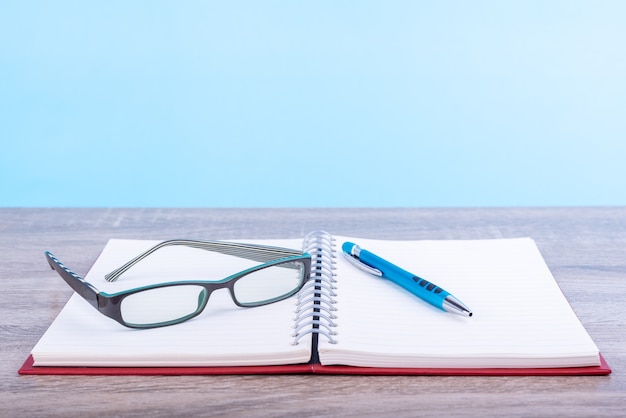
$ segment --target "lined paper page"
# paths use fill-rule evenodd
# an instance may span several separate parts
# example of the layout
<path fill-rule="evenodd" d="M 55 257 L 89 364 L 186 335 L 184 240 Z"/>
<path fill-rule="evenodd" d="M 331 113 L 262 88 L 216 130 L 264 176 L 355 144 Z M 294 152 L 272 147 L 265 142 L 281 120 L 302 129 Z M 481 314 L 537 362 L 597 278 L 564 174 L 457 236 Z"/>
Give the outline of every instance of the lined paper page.
<path fill-rule="evenodd" d="M 204 312 L 194 319 L 174 326 L 142 330 L 129 329 L 102 315 L 75 293 L 32 351 L 36 366 L 230 366 L 291 364 L 306 363 L 310 357 L 311 339 L 304 338 L 297 346 L 292 345 L 293 322 L 295 298 L 256 308 L 240 308 L 236 306 L 225 288 L 213 293 Z M 110 293 L 147 284 L 180 280 L 219 280 L 246 267 L 246 263 L 259 264 L 236 258 L 181 246 L 163 248 L 139 263 L 113 283 L 105 282 L 104 275 L 160 241 L 110 240 L 85 279 L 102 291 Z M 301 248 L 301 240 L 272 241 L 268 240 L 260 243 L 291 248 Z M 71 267 L 71 261 L 58 256 Z"/>
<path fill-rule="evenodd" d="M 339 248 L 344 241 L 351 241 L 401 267 L 447 290 L 473 310 L 473 317 L 467 318 L 445 312 L 435 308 L 386 279 L 361 272 L 338 254 L 337 271 L 338 345 L 320 341 L 320 358 L 323 364 L 340 364 L 379 367 L 549 367 L 599 365 L 598 349 L 585 330 L 563 295 L 533 241 L 529 238 L 469 241 L 421 241 L 405 242 L 336 237 Z"/>

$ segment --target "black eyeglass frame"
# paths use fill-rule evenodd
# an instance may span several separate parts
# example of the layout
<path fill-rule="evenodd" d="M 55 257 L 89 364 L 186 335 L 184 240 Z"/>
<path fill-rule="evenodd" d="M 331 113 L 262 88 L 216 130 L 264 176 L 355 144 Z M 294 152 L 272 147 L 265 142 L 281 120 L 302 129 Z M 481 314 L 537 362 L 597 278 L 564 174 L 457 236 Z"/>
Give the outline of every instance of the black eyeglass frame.
<path fill-rule="evenodd" d="M 217 281 L 175 281 L 143 286 L 114 293 L 107 293 L 99 290 L 85 279 L 71 270 L 50 252 L 46 250 L 45 255 L 50 267 L 57 272 L 71 288 L 102 314 L 127 327 L 143 329 L 174 325 L 188 320 L 197 316 L 204 310 L 212 292 L 219 289 L 227 288 L 235 305 L 242 307 L 257 307 L 277 302 L 288 298 L 300 291 L 311 275 L 311 257 L 308 253 L 304 253 L 289 249 L 277 247 L 216 241 L 174 240 L 162 242 L 105 276 L 108 281 L 114 281 L 125 271 L 155 251 L 166 246 L 175 245 L 182 245 L 236 256 L 262 262 L 262 264 L 246 269 Z M 192 285 L 204 287 L 207 293 L 203 303 L 195 312 L 175 320 L 145 325 L 128 323 L 122 318 L 121 303 L 126 297 L 146 290 L 183 285 Z M 235 297 L 234 286 L 237 281 L 247 275 L 266 268 L 300 261 L 304 266 L 301 272 L 300 283 L 294 290 L 278 297 L 255 303 L 242 303 Z"/>

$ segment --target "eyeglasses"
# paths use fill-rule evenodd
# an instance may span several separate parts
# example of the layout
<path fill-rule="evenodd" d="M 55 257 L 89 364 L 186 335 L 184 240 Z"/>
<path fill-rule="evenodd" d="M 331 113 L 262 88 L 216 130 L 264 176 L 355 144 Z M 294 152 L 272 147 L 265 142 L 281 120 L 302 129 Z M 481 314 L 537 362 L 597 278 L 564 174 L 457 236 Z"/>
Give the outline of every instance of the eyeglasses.
<path fill-rule="evenodd" d="M 304 285 L 311 273 L 311 258 L 309 254 L 289 249 L 259 245 L 213 241 L 171 240 L 162 242 L 139 255 L 117 269 L 105 275 L 106 281 L 114 281 L 126 271 L 151 254 L 164 247 L 181 245 L 243 258 L 262 263 L 217 281 L 177 281 L 144 286 L 111 294 L 100 291 L 68 268 L 51 253 L 44 252 L 49 264 L 74 290 L 101 313 L 127 327 L 134 328 L 152 328 L 173 325 L 186 321 L 199 315 L 205 307 L 212 292 L 218 289 L 227 288 L 235 304 L 241 307 L 255 307 L 269 304 L 286 299 L 298 292 Z"/>

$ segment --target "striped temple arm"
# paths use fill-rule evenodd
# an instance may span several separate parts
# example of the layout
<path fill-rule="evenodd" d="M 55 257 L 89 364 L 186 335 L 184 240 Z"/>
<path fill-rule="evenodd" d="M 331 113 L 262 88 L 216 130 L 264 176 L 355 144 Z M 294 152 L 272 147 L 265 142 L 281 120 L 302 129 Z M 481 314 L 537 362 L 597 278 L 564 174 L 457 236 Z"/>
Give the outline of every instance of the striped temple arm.
<path fill-rule="evenodd" d="M 58 273 L 72 289 L 84 298 L 93 306 L 97 309 L 99 308 L 98 299 L 99 291 L 94 286 L 87 282 L 80 276 L 72 271 L 67 267 L 49 251 L 45 251 L 45 255 L 48 262 L 52 269 L 58 272 Z"/>
<path fill-rule="evenodd" d="M 295 256 L 304 254 L 300 251 L 285 248 L 252 244 L 238 243 L 218 241 L 204 241 L 194 240 L 177 239 L 164 241 L 158 244 L 139 255 L 118 268 L 105 275 L 105 279 L 110 282 L 117 280 L 121 275 L 137 263 L 156 251 L 162 248 L 169 246 L 181 245 L 243 258 L 264 263 L 278 259 Z"/>

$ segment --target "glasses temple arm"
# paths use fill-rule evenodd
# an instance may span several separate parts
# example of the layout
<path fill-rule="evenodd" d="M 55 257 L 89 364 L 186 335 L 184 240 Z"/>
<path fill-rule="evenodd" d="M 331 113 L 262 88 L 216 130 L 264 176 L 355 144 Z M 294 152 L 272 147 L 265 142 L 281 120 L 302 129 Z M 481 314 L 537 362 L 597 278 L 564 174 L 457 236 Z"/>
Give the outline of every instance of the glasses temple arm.
<path fill-rule="evenodd" d="M 80 276 L 73 272 L 68 268 L 50 252 L 46 251 L 45 254 L 50 267 L 58 273 L 67 283 L 72 289 L 97 309 L 99 308 L 98 299 L 98 295 L 99 291 L 86 281 Z"/>
<path fill-rule="evenodd" d="M 120 267 L 112 271 L 104 276 L 107 281 L 112 282 L 116 280 L 125 272 L 142 260 L 159 249 L 167 246 L 180 245 L 230 255 L 263 263 L 281 258 L 301 255 L 302 253 L 298 251 L 284 248 L 250 244 L 215 241 L 202 241 L 177 239 L 162 242 L 149 249 L 143 253 L 137 256 Z"/>

